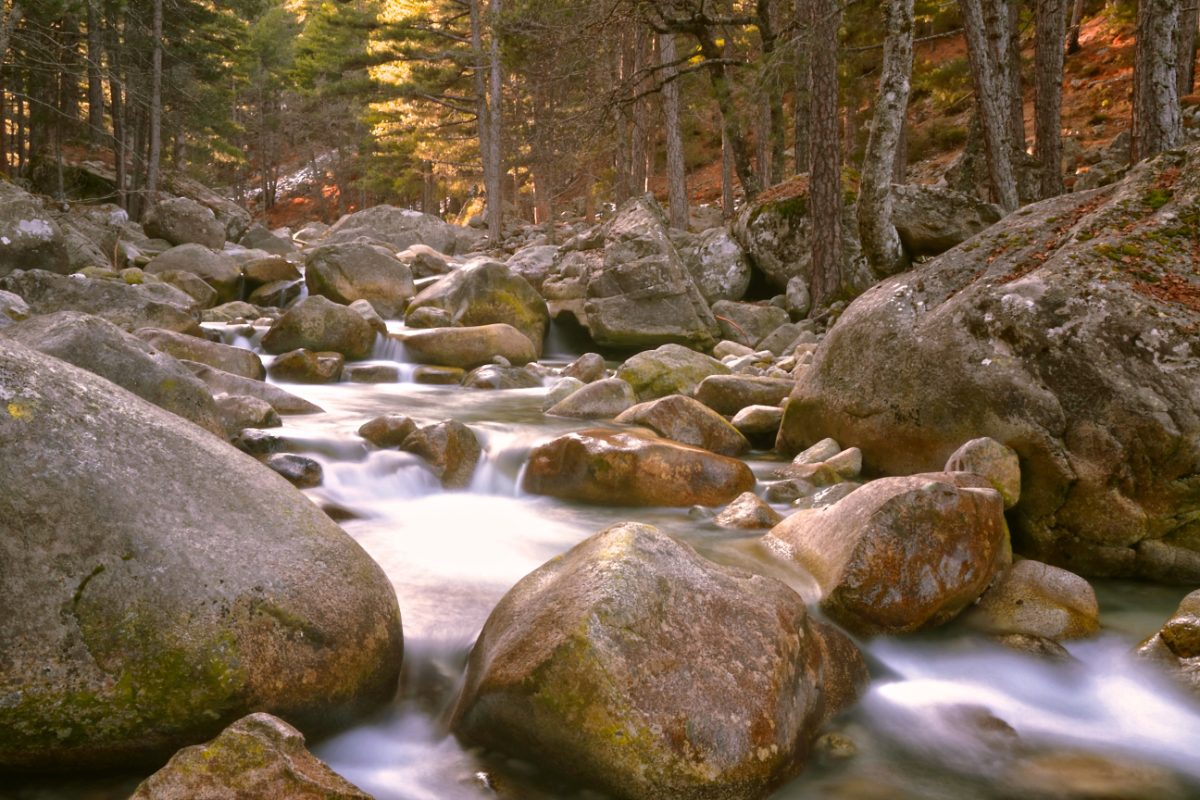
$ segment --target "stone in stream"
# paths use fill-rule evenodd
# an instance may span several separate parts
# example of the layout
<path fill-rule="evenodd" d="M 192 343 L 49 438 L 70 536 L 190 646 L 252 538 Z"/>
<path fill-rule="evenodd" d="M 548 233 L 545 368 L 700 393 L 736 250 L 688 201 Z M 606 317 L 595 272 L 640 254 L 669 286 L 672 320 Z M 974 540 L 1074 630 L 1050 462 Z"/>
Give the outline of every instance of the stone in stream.
<path fill-rule="evenodd" d="M 545 300 L 527 281 L 498 262 L 482 260 L 468 263 L 421 291 L 409 305 L 404 319 L 412 327 L 440 327 L 451 325 L 457 327 L 485 326 L 500 323 L 510 325 L 524 335 L 533 345 L 536 357 L 540 356 L 549 321 Z M 427 325 L 419 313 L 425 310 L 444 312 L 445 320 L 434 325 Z"/>
<path fill-rule="evenodd" d="M 212 251 L 220 251 L 224 247 L 227 232 L 224 225 L 219 222 L 212 211 L 194 200 L 183 197 L 174 197 L 157 202 L 147 211 L 142 226 L 149 237 L 163 239 L 174 245 L 194 244 Z"/>
<path fill-rule="evenodd" d="M 946 464 L 945 469 L 950 472 L 972 472 L 986 479 L 1002 496 L 1007 510 L 1013 508 L 1019 502 L 1021 486 L 1021 473 L 1018 455 L 1014 450 L 988 437 L 983 437 L 966 442 L 951 455 Z"/>
<path fill-rule="evenodd" d="M 844 627 L 858 634 L 905 633 L 946 623 L 978 598 L 1010 557 L 1001 496 L 982 479 L 969 473 L 935 473 L 870 481 L 833 505 L 793 514 L 769 532 L 766 543 L 773 552 L 806 568 L 822 591 L 821 608 Z"/>
<path fill-rule="evenodd" d="M 153 327 L 188 333 L 199 332 L 200 317 L 196 303 L 189 295 L 164 283 L 129 284 L 54 274 L 40 269 L 14 272 L 0 279 L 0 289 L 17 294 L 27 303 L 32 314 L 49 314 L 57 311 L 72 310 L 99 316 L 129 332 L 144 327 Z"/>
<path fill-rule="evenodd" d="M 633 389 L 626 381 L 618 378 L 608 378 L 585 384 L 546 410 L 548 415 L 586 419 L 613 419 L 635 405 L 636 399 Z"/>
<path fill-rule="evenodd" d="M 246 288 L 251 291 L 268 284 L 301 280 L 303 276 L 295 264 L 282 257 L 272 257 L 254 259 L 242 265 L 242 270 Z"/>
<path fill-rule="evenodd" d="M 377 447 L 384 448 L 399 447 L 409 435 L 416 430 L 416 424 L 410 417 L 397 413 L 389 413 L 372 419 L 360 426 L 357 431 L 358 435 Z"/>
<path fill-rule="evenodd" d="M 252 224 L 238 241 L 240 245 L 249 249 L 258 249 L 277 256 L 284 256 L 296 251 L 296 247 L 292 241 L 276 235 L 260 224 Z"/>
<path fill-rule="evenodd" d="M 376 333 L 368 322 L 355 311 L 321 296 L 311 296 L 302 300 L 286 312 L 265 334 L 262 341 L 263 350 L 274 355 L 302 348 L 318 351 L 339 352 L 348 359 L 363 359 L 370 355 L 374 346 Z"/>
<path fill-rule="evenodd" d="M 0 626 L 0 697 L 0 768 L 50 770 L 109 767 L 164 758 L 179 747 L 214 736 L 225 725 L 254 710 L 268 710 L 313 733 L 339 724 L 392 698 L 403 651 L 399 613 L 390 581 L 362 549 L 283 478 L 228 444 L 88 372 L 0 338 L 0 440 L 5 444 L 0 466 Z"/>
<path fill-rule="evenodd" d="M 321 485 L 323 478 L 323 469 L 318 462 L 310 458 L 290 453 L 278 453 L 270 455 L 264 463 L 271 469 L 282 476 L 295 486 L 299 488 L 310 488 Z"/>
<path fill-rule="evenodd" d="M 241 269 L 233 259 L 224 253 L 214 252 L 201 244 L 183 244 L 172 248 L 157 256 L 145 266 L 145 272 L 156 275 L 163 272 L 172 272 L 179 271 L 192 273 L 203 280 L 218 292 L 218 302 L 226 302 L 238 299 L 241 288 Z"/>
<path fill-rule="evenodd" d="M 221 438 L 226 438 L 226 429 L 217 405 L 205 384 L 193 376 L 187 368 L 169 354 L 157 351 L 147 343 L 101 318 L 73 311 L 63 311 L 31 318 L 0 330 L 0 335 L 97 375 L 151 403 L 190 421 Z"/>
<path fill-rule="evenodd" d="M 616 423 L 639 425 L 649 428 L 664 438 L 724 455 L 737 456 L 749 450 L 749 442 L 726 419 L 698 401 L 681 395 L 672 395 L 636 405 L 623 412 L 615 419 Z"/>
<path fill-rule="evenodd" d="M 248 800 L 252 798 L 275 798 L 293 800 L 371 800 L 370 796 L 353 786 L 308 751 L 302 734 L 286 722 L 269 714 L 260 712 L 239 719 L 207 743 L 184 748 L 171 757 L 169 762 L 139 785 L 129 800 Z"/>
<path fill-rule="evenodd" d="M 264 284 L 251 291 L 247 298 L 248 302 L 253 305 L 267 307 L 285 307 L 301 296 L 303 289 L 303 280 L 291 280 L 289 281 L 275 281 Z"/>
<path fill-rule="evenodd" d="M 714 518 L 714 523 L 719 527 L 738 530 L 770 529 L 782 521 L 782 517 L 764 501 L 752 492 L 746 492 L 740 495 Z"/>
<path fill-rule="evenodd" d="M 311 295 L 324 296 L 340 304 L 348 305 L 357 300 L 366 300 L 382 318 L 397 319 L 401 317 L 408 302 L 415 294 L 412 274 L 408 266 L 395 258 L 386 250 L 359 241 L 322 246 L 308 251 L 305 258 L 305 280 Z"/>
<path fill-rule="evenodd" d="M 397 366 L 388 364 L 377 364 L 365 365 L 361 364 L 348 366 L 343 373 L 345 379 L 353 383 L 368 384 L 393 383 L 400 381 L 400 371 Z"/>
<path fill-rule="evenodd" d="M 492 612 L 471 652 L 464 687 L 450 720 L 458 737 L 552 769 L 628 800 L 755 800 L 799 771 L 821 726 L 855 699 L 868 677 L 862 657 L 843 634 L 810 618 L 800 597 L 781 582 L 712 563 L 650 526 L 627 522 L 597 534 L 518 581 Z"/>
<path fill-rule="evenodd" d="M 283 424 L 279 415 L 267 401 L 251 396 L 231 394 L 216 394 L 214 399 L 222 425 L 226 434 L 231 437 L 236 435 L 245 428 L 262 428 L 279 427 Z"/>
<path fill-rule="evenodd" d="M 790 321 L 789 315 L 784 309 L 769 305 L 724 301 L 715 302 L 712 309 L 721 327 L 722 335 L 726 340 L 735 342 L 754 348 L 769 334 Z"/>
<path fill-rule="evenodd" d="M 964 620 L 972 626 L 993 634 L 1024 634 L 1055 640 L 1086 638 L 1100 631 L 1099 608 L 1094 590 L 1086 580 L 1065 570 L 1032 560 L 1020 560 L 998 576 L 993 584 L 964 616 Z"/>
<path fill-rule="evenodd" d="M 1200 591 L 1195 591 L 1184 597 L 1176 611 L 1160 630 L 1138 648 L 1137 655 L 1162 669 L 1183 688 L 1200 698 Z"/>
<path fill-rule="evenodd" d="M 605 377 L 607 367 L 604 357 L 596 353 L 584 353 L 561 369 L 561 376 L 577 378 L 584 383 L 589 383 Z"/>
<path fill-rule="evenodd" d="M 646 435 L 597 429 L 567 434 L 531 450 L 522 487 L 527 492 L 581 502 L 604 505 L 689 507 L 695 505 L 716 506 L 725 504 L 756 485 L 754 475 L 746 464 L 736 459 Z"/>
<path fill-rule="evenodd" d="M 795 386 L 795 381 L 777 378 L 726 374 L 715 374 L 703 379 L 695 388 L 694 397 L 698 400 L 718 413 L 729 416 L 735 415 L 744 408 L 755 405 L 779 406 Z"/>
<path fill-rule="evenodd" d="M 203 322 L 237 323 L 247 323 L 256 320 L 264 315 L 263 310 L 253 304 L 242 301 L 232 301 L 203 311 Z"/>
<path fill-rule="evenodd" d="M 488 364 L 477 368 L 466 374 L 462 379 L 461 385 L 465 388 L 491 390 L 501 390 L 538 388 L 542 386 L 542 379 L 528 367 L 514 367 L 497 364 Z"/>
<path fill-rule="evenodd" d="M 210 309 L 219 303 L 219 295 L 216 289 L 199 276 L 192 272 L 181 270 L 165 270 L 155 274 L 159 281 L 170 285 L 182 291 L 194 300 L 197 307 L 201 309 Z"/>
<path fill-rule="evenodd" d="M 209 341 L 203 338 L 154 328 L 142 328 L 135 332 L 136 336 L 160 351 L 179 359 L 202 363 L 221 370 L 255 380 L 263 380 L 266 376 L 266 371 L 258 355 L 246 349 Z"/>
<path fill-rule="evenodd" d="M 741 434 L 754 443 L 774 443 L 783 415 L 782 407 L 768 405 L 752 405 L 743 408 L 734 414 L 731 423 Z"/>
<path fill-rule="evenodd" d="M 514 364 L 522 365 L 535 360 L 538 353 L 528 338 L 513 326 L 503 323 L 467 327 L 441 327 L 422 330 L 406 331 L 398 340 L 403 344 L 408 358 L 417 363 L 470 369 L 491 363 L 497 355 Z"/>
<path fill-rule="evenodd" d="M 182 361 L 183 365 L 208 386 L 214 394 L 221 393 L 256 397 L 267 402 L 279 415 L 300 415 L 324 412 L 322 408 L 275 385 L 237 375 L 196 362 Z"/>
<path fill-rule="evenodd" d="M 466 374 L 462 368 L 430 365 L 420 365 L 413 370 L 413 381 L 418 384 L 429 385 L 460 385 Z"/>
<path fill-rule="evenodd" d="M 616 376 L 632 385 L 640 402 L 675 394 L 691 395 L 696 386 L 711 375 L 728 375 L 730 369 L 717 360 L 678 344 L 665 344 L 653 350 L 641 352 L 629 358 L 617 369 Z"/>
<path fill-rule="evenodd" d="M 276 381 L 315 384 L 333 383 L 341 380 L 345 359 L 339 352 L 316 352 L 302 348 L 278 355 L 271 364 L 268 372 Z"/>
<path fill-rule="evenodd" d="M 409 434 L 400 445 L 400 449 L 420 457 L 446 489 L 459 489 L 467 487 L 470 483 L 482 452 L 478 439 L 469 427 L 459 422 L 452 420 L 420 428 Z"/>

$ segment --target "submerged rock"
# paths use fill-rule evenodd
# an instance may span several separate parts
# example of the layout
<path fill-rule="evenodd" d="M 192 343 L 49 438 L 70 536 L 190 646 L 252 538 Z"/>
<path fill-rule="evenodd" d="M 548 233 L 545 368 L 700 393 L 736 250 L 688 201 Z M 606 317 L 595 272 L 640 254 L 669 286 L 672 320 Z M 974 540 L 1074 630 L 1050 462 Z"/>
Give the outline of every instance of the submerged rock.
<path fill-rule="evenodd" d="M 396 684 L 403 644 L 395 594 L 386 576 L 360 547 L 281 477 L 226 443 L 83 370 L 0 338 L 0 442 L 0 564 L 0 640 L 6 642 L 0 671 L 0 767 L 8 769 L 73 769 L 145 762 L 214 735 L 226 724 L 256 709 L 283 715 L 310 732 L 327 728 L 390 699 Z"/>
<path fill-rule="evenodd" d="M 842 633 L 809 619 L 801 598 L 778 581 L 714 564 L 650 526 L 626 523 L 599 533 L 520 580 L 493 611 L 473 649 L 464 688 L 452 716 L 452 728 L 465 741 L 490 747 L 584 780 L 618 797 L 634 800 L 750 800 L 766 796 L 772 788 L 799 770 L 821 725 L 854 700 L 867 677 L 862 658 Z"/>

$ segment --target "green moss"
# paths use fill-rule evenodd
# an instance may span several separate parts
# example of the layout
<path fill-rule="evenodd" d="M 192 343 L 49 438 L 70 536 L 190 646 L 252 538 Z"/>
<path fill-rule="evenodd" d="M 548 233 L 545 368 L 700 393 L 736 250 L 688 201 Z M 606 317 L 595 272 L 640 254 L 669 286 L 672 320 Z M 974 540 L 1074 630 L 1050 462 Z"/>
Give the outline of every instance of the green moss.
<path fill-rule="evenodd" d="M 1169 190 L 1161 188 L 1153 188 L 1142 199 L 1143 204 L 1151 209 L 1158 210 L 1172 200 L 1172 194 Z"/>

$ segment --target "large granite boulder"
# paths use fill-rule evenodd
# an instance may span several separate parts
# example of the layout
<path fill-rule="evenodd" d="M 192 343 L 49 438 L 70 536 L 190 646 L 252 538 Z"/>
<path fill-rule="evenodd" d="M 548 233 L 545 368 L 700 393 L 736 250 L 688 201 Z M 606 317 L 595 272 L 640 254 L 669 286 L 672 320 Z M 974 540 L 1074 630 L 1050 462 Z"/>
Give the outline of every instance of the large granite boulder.
<path fill-rule="evenodd" d="M 260 250 L 278 256 L 285 256 L 296 251 L 296 246 L 290 239 L 286 239 L 276 235 L 261 224 L 253 224 L 239 240 L 239 244 L 247 249 Z"/>
<path fill-rule="evenodd" d="M 396 339 L 402 343 L 407 357 L 417 363 L 457 367 L 469 369 L 493 362 L 498 355 L 513 364 L 524 365 L 536 359 L 537 352 L 529 338 L 510 325 L 499 323 L 467 327 L 450 327 L 411 331 L 395 335 Z"/>
<path fill-rule="evenodd" d="M 0 278 L 16 270 L 42 269 L 63 274 L 70 271 L 70 260 L 66 241 L 58 224 L 44 208 L 40 200 L 9 182 L 0 179 Z"/>
<path fill-rule="evenodd" d="M 650 526 L 626 522 L 599 533 L 523 578 L 494 609 L 470 654 L 465 685 L 450 722 L 459 737 L 550 768 L 629 800 L 751 800 L 762 797 L 800 769 L 822 724 L 853 702 L 868 676 L 860 654 L 843 634 L 810 618 L 800 597 L 779 581 L 714 564 Z"/>
<path fill-rule="evenodd" d="M 5 444 L 0 466 L 0 598 L 0 697 L 0 769 L 61 769 L 135 763 L 163 758 L 181 746 L 205 740 L 250 711 L 268 710 L 313 733 L 387 701 L 395 690 L 403 646 L 396 597 L 388 579 L 360 547 L 282 477 L 213 436 L 92 374 L 4 339 L 0 342 L 0 441 Z"/>
<path fill-rule="evenodd" d="M 339 352 L 348 359 L 363 359 L 370 355 L 374 346 L 376 333 L 367 320 L 356 311 L 321 296 L 309 296 L 292 307 L 272 325 L 262 339 L 262 347 L 267 353 L 279 354 L 302 348 L 317 351 Z"/>
<path fill-rule="evenodd" d="M 217 304 L 239 299 L 242 276 L 240 268 L 232 258 L 220 252 L 214 252 L 201 244 L 185 243 L 167 250 L 154 258 L 144 268 L 145 272 L 155 275 L 166 273 L 181 272 L 193 273 L 214 289 L 218 293 Z"/>
<path fill-rule="evenodd" d="M 144 328 L 136 331 L 135 335 L 156 349 L 177 359 L 199 362 L 230 373 L 257 380 L 265 380 L 266 372 L 259 356 L 250 350 L 207 340 L 203 338 L 154 328 Z"/>
<path fill-rule="evenodd" d="M 150 402 L 224 438 L 224 431 L 211 393 L 205 385 L 171 355 L 157 351 L 150 345 L 101 318 L 73 311 L 63 311 L 31 318 L 3 329 L 0 335 L 50 356 L 57 358 L 100 376 Z"/>
<path fill-rule="evenodd" d="M 895 184 L 891 187 L 893 202 L 893 221 L 905 249 L 911 258 L 936 256 L 941 254 L 994 224 L 1004 216 L 1003 210 L 998 206 L 981 200 L 976 196 L 954 191 L 947 188 L 914 184 Z"/>
<path fill-rule="evenodd" d="M 755 486 L 755 476 L 743 461 L 646 435 L 599 429 L 591 429 L 567 434 L 531 450 L 523 482 L 524 491 L 580 502 L 605 505 L 686 507 L 693 505 L 717 506 L 725 504 Z"/>
<path fill-rule="evenodd" d="M 385 319 L 397 319 L 402 316 L 406 305 L 415 293 L 412 274 L 409 267 L 381 248 L 358 242 L 320 246 L 308 252 L 305 259 L 305 281 L 311 294 L 324 296 L 338 303 L 346 305 L 360 299 L 368 301 L 377 313 Z"/>
<path fill-rule="evenodd" d="M 697 287 L 707 302 L 711 304 L 719 300 L 737 301 L 744 297 L 749 288 L 752 276 L 752 269 L 742 248 L 724 227 L 710 229 L 695 235 L 671 230 L 672 238 Z"/>
<path fill-rule="evenodd" d="M 174 197 L 160 201 L 150 208 L 141 223 L 148 237 L 164 239 L 174 245 L 195 244 L 219 252 L 224 246 L 226 239 L 226 227 L 217 220 L 213 212 L 196 201 L 186 197 Z"/>
<path fill-rule="evenodd" d="M 664 438 L 724 455 L 737 456 L 749 449 L 749 442 L 722 416 L 693 398 L 680 395 L 673 395 L 639 404 L 624 411 L 614 420 L 618 423 L 645 426 Z"/>
<path fill-rule="evenodd" d="M 690 395 L 701 382 L 713 375 L 727 375 L 730 371 L 728 367 L 716 359 L 677 344 L 665 344 L 653 350 L 638 353 L 627 360 L 616 370 L 616 377 L 630 383 L 640 401 L 645 401 L 676 394 Z"/>
<path fill-rule="evenodd" d="M 830 506 L 795 513 L 771 530 L 767 538 L 768 549 L 803 566 L 821 589 L 821 608 L 844 627 L 859 634 L 904 633 L 938 625 L 953 618 L 980 596 L 1009 557 L 1002 498 L 981 479 L 969 473 L 932 473 L 871 481 Z"/>
<path fill-rule="evenodd" d="M 226 240 L 237 242 L 246 233 L 251 224 L 251 216 L 248 211 L 233 201 L 202 184 L 180 173 L 170 173 L 164 177 L 169 191 L 176 195 L 195 201 L 212 212 L 219 223 L 223 226 Z"/>
<path fill-rule="evenodd" d="M 527 280 L 534 288 L 540 291 L 543 284 L 553 268 L 556 259 L 560 251 L 560 247 L 556 245 L 534 245 L 518 249 L 505 263 L 511 271 Z"/>
<path fill-rule="evenodd" d="M 101 317 L 129 332 L 146 326 L 186 333 L 198 333 L 200 316 L 194 300 L 187 294 L 165 283 L 146 283 L 134 285 L 120 282 L 60 275 L 42 270 L 17 271 L 0 279 L 0 290 L 11 292 L 23 298 L 33 314 L 47 314 L 64 310 L 73 310 Z"/>
<path fill-rule="evenodd" d="M 413 327 L 479 326 L 503 322 L 526 335 L 540 356 L 549 320 L 546 303 L 530 284 L 503 264 L 488 259 L 470 262 L 422 290 L 411 302 L 405 315 L 406 322 Z"/>
<path fill-rule="evenodd" d="M 1200 280 L 1196 279 L 1194 244 L 1200 236 L 1200 145 L 1141 164 L 1117 186 L 1050 199 L 1021 210 L 917 270 L 884 281 L 851 304 L 817 350 L 812 367 L 791 396 L 779 437 L 780 449 L 791 453 L 826 435 L 861 449 L 868 467 L 892 475 L 939 469 L 962 442 L 988 435 L 1019 455 L 1022 487 L 1012 518 L 1017 551 L 1086 576 L 1131 576 L 1196 583 L 1200 577 L 1200 379 Z"/>
<path fill-rule="evenodd" d="M 186 367 L 199 379 L 205 383 L 214 394 L 254 397 L 265 402 L 279 415 L 300 415 L 323 412 L 322 408 L 271 383 L 228 372 L 202 363 L 185 360 L 180 362 Z"/>
<path fill-rule="evenodd" d="M 402 251 L 416 244 L 422 244 L 449 255 L 465 253 L 473 249 L 478 240 L 478 235 L 468 229 L 446 223 L 438 217 L 413 210 L 397 208 L 389 205 L 378 205 L 341 217 L 322 238 L 323 244 L 335 244 L 353 241 L 360 238 L 384 244 L 396 251 Z"/>
<path fill-rule="evenodd" d="M 179 750 L 166 765 L 138 785 L 130 800 L 245 800 L 252 798 L 287 798 L 291 800 L 372 800 L 369 796 L 338 775 L 306 749 L 304 736 L 289 724 L 269 714 L 259 712 L 237 720 L 212 741 Z"/>
<path fill-rule="evenodd" d="M 541 287 L 553 316 L 572 316 L 588 330 L 593 340 L 602 346 L 650 348 L 665 343 L 678 343 L 700 348 L 712 347 L 720 336 L 719 327 L 693 277 L 670 238 L 664 213 L 650 196 L 631 199 L 593 235 L 564 248 L 554 268 Z"/>

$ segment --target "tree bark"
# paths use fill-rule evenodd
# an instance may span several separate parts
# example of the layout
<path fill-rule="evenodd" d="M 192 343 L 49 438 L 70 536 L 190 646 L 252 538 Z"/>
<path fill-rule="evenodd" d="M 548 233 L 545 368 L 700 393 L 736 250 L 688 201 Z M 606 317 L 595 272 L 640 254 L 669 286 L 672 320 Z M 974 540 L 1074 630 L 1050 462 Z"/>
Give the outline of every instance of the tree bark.
<path fill-rule="evenodd" d="M 1066 55 L 1074 54 L 1080 50 L 1080 44 L 1079 39 L 1084 7 L 1084 0 L 1074 0 L 1072 7 L 1070 23 L 1068 27 L 1066 47 Z"/>
<path fill-rule="evenodd" d="M 840 0 L 811 0 L 813 42 L 812 53 L 811 149 L 810 202 L 812 272 L 811 293 L 814 309 L 827 305 L 839 298 L 843 290 L 842 259 L 842 198 L 839 132 L 837 54 L 841 11 Z"/>
<path fill-rule="evenodd" d="M 631 164 L 629 191 L 630 196 L 639 197 L 647 191 L 647 158 L 648 154 L 646 145 L 649 132 L 648 99 L 641 96 L 645 87 L 645 79 L 640 79 L 631 87 L 636 98 L 633 102 L 632 115 L 631 148 L 630 152 Z M 629 55 L 630 74 L 638 75 L 647 63 L 646 53 L 648 33 L 642 28 L 638 28 L 633 38 Z"/>
<path fill-rule="evenodd" d="M 1020 42 L 1020 0 L 999 0 L 1006 8 L 1007 18 L 1006 35 L 1004 41 L 1008 68 L 1010 120 L 1014 148 L 1018 151 L 1025 152 L 1026 133 L 1025 129 L 1022 82 L 1022 66 Z"/>
<path fill-rule="evenodd" d="M 811 36 L 811 11 L 809 7 L 810 0 L 794 0 L 794 18 L 798 32 L 795 43 L 794 104 L 794 150 L 795 174 L 804 174 L 810 170 L 810 114 L 812 85 L 811 62 L 812 41 Z"/>
<path fill-rule="evenodd" d="M 721 167 L 722 179 L 722 217 L 727 220 L 733 218 L 735 203 L 733 183 L 734 177 L 734 161 L 727 134 L 722 124 L 722 145 L 721 149 L 722 155 Z"/>
<path fill-rule="evenodd" d="M 863 163 L 857 209 L 858 225 L 864 252 L 874 273 L 881 278 L 907 269 L 908 261 L 897 231 L 892 221 L 893 207 L 891 187 L 910 94 L 913 62 L 914 16 L 914 0 L 890 0 L 885 8 L 886 32 L 881 73 L 871 131 Z"/>
<path fill-rule="evenodd" d="M 88 141 L 93 148 L 103 145 L 105 135 L 103 78 L 101 70 L 103 43 L 98 6 L 100 0 L 87 0 L 87 42 L 88 118 Z"/>
<path fill-rule="evenodd" d="M 1141 0 L 1138 7 L 1138 23 L 1135 46 L 1131 164 L 1173 147 L 1178 141 L 1181 133 L 1181 113 L 1177 84 L 1176 66 L 1180 0 Z"/>
<path fill-rule="evenodd" d="M 502 184 L 503 166 L 501 140 L 502 134 L 502 80 L 499 35 L 495 24 L 499 17 L 501 9 L 501 0 L 488 0 L 492 26 L 489 48 L 488 126 L 487 159 L 491 162 L 490 173 L 491 182 L 487 187 L 489 241 L 495 246 L 502 238 L 503 198 Z"/>
<path fill-rule="evenodd" d="M 1036 89 L 1035 128 L 1037 157 L 1040 165 L 1040 195 L 1043 199 L 1061 194 L 1065 191 L 1062 170 L 1061 107 L 1064 58 L 1063 40 L 1065 33 L 1066 9 L 1064 0 L 1036 0 L 1036 50 L 1035 57 Z"/>
<path fill-rule="evenodd" d="M 664 65 L 662 94 L 665 128 L 669 219 L 672 227 L 686 229 L 688 222 L 688 203 L 683 145 L 680 116 L 679 86 L 677 82 L 678 71 L 674 63 L 678 56 L 673 34 L 664 34 L 659 37 L 660 62 Z"/>
<path fill-rule="evenodd" d="M 1197 35 L 1197 28 L 1200 23 L 1200 0 L 1183 0 L 1183 8 L 1180 13 L 1177 64 L 1177 92 L 1180 97 L 1192 94 L 1195 84 L 1195 74 Z"/>
<path fill-rule="evenodd" d="M 473 84 L 476 97 L 476 131 L 480 146 L 480 161 L 486 195 L 495 183 L 492 175 L 493 165 L 491 160 L 488 136 L 490 132 L 488 98 L 488 81 L 485 65 L 482 34 L 482 13 L 480 5 L 483 0 L 469 0 L 469 21 L 473 68 L 472 72 Z M 486 206 L 489 217 L 493 212 L 493 202 L 491 196 L 487 195 Z"/>
<path fill-rule="evenodd" d="M 997 56 L 1005 49 L 994 46 L 1003 33 L 986 25 L 982 0 L 959 0 L 966 38 L 979 118 L 983 137 L 993 195 L 996 202 L 1008 212 L 1020 206 L 1012 157 L 1014 148 L 1011 135 L 1009 95 L 1010 84 L 1007 78 L 1006 60 Z"/>
<path fill-rule="evenodd" d="M 149 116 L 149 152 L 146 175 L 147 208 L 156 202 L 161 164 L 162 140 L 162 60 L 163 56 L 162 39 L 163 17 L 163 0 L 153 0 L 153 44 L 150 105 Z M 262 120 L 265 127 L 266 120 Z"/>

